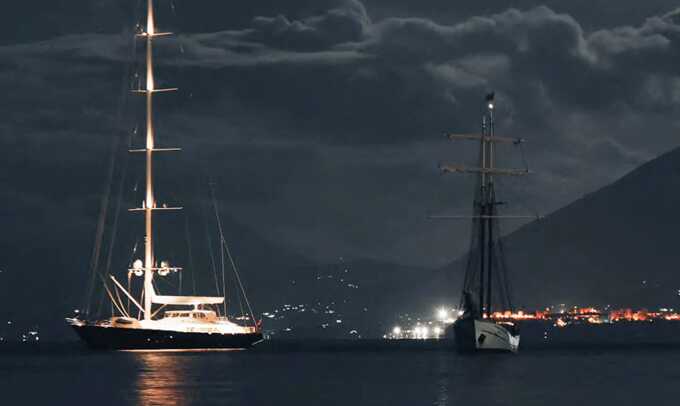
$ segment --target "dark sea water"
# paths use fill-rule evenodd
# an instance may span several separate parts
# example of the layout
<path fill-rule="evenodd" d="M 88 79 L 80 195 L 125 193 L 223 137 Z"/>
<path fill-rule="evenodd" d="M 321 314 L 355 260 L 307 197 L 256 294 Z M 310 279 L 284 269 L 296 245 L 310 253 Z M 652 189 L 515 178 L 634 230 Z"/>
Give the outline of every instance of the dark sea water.
<path fill-rule="evenodd" d="M 20 354 L 0 354 L 0 405 L 168 405 L 172 406 L 189 405 L 467 405 L 680 405 L 680 350 L 666 349 L 524 351 L 517 355 L 501 354 L 478 356 L 463 356 L 441 349 L 399 349 L 345 345 L 341 348 L 272 348 L 248 351 L 216 352 L 143 352 L 91 353 L 79 350 Z"/>

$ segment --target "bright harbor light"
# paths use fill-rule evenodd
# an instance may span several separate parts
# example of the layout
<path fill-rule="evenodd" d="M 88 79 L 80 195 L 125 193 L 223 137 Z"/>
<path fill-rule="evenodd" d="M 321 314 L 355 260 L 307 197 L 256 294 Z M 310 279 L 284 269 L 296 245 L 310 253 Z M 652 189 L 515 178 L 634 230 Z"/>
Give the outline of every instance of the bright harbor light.
<path fill-rule="evenodd" d="M 429 328 L 425 326 L 417 325 L 411 330 L 412 332 L 412 338 L 415 339 L 427 339 L 429 334 Z"/>
<path fill-rule="evenodd" d="M 394 338 L 398 338 L 400 337 L 402 332 L 401 327 L 397 326 L 395 326 L 392 331 L 393 336 Z"/>
<path fill-rule="evenodd" d="M 414 337 L 412 338 L 420 338 L 420 337 L 422 333 L 421 328 L 420 326 L 416 326 L 413 330 Z"/>
<path fill-rule="evenodd" d="M 448 312 L 446 308 L 444 307 L 442 307 L 438 309 L 437 314 L 439 320 L 442 321 L 446 320 L 448 316 Z"/>

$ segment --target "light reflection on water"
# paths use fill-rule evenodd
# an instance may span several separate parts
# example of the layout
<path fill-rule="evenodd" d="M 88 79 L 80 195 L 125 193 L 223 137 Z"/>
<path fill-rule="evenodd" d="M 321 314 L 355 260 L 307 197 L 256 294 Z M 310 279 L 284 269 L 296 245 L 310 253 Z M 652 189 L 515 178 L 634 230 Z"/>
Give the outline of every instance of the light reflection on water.
<path fill-rule="evenodd" d="M 140 406 L 185 406 L 205 403 L 218 399 L 227 400 L 233 396 L 234 390 L 234 381 L 230 379 L 229 373 L 230 361 L 229 357 L 221 357 L 218 351 L 142 351 L 132 353 L 139 365 L 135 391 L 137 400 L 136 404 Z"/>
<path fill-rule="evenodd" d="M 135 355 L 143 365 L 140 369 L 138 376 L 137 384 L 138 404 L 152 406 L 158 405 L 171 406 L 183 406 L 187 405 L 187 395 L 186 391 L 187 379 L 186 366 L 182 362 L 178 362 L 177 356 L 168 356 L 168 354 L 156 353 L 140 353 Z"/>
<path fill-rule="evenodd" d="M 449 370 L 450 362 L 444 357 L 439 357 L 437 360 L 437 368 L 438 374 L 437 385 L 438 383 L 437 398 L 435 404 L 437 406 L 444 406 L 448 405 L 449 395 L 449 385 L 450 381 L 449 376 Z"/>
<path fill-rule="evenodd" d="M 175 353 L 171 352 L 91 353 L 19 355 L 0 355 L 0 404 L 28 406 L 34 405 L 155 406 L 203 406 L 222 405 L 265 406 L 274 405 L 319 406 L 381 405 L 398 406 L 434 405 L 439 406 L 476 405 L 569 406 L 591 404 L 604 405 L 651 404 L 655 406 L 676 405 L 680 392 L 680 351 L 542 352 L 474 357 L 462 357 L 446 351 L 272 351 Z"/>

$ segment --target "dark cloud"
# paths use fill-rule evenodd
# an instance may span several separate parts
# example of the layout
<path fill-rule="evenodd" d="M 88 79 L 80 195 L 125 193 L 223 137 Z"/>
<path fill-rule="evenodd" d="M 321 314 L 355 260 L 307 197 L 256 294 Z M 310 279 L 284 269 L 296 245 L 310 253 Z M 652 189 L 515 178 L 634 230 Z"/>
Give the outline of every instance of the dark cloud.
<path fill-rule="evenodd" d="M 614 8 L 608 0 L 572 0 L 567 2 L 559 0 L 546 0 L 538 2 L 534 0 L 515 0 L 510 3 L 504 0 L 490 0 L 482 2 L 474 0 L 459 0 L 453 6 L 449 0 L 420 0 L 416 6 L 411 0 L 365 0 L 366 4 L 374 18 L 379 19 L 394 17 L 419 17 L 447 24 L 482 15 L 489 15 L 511 7 L 519 9 L 529 9 L 539 5 L 544 5 L 557 12 L 571 15 L 588 31 L 604 28 L 639 24 L 641 20 L 647 17 L 665 14 L 671 8 L 677 6 L 672 1 L 666 0 L 630 1 L 619 1 Z"/>
<path fill-rule="evenodd" d="M 275 17 L 256 17 L 253 21 L 254 29 L 246 35 L 246 39 L 264 42 L 285 49 L 305 50 L 324 49 L 338 44 L 363 40 L 371 24 L 371 22 L 362 3 L 355 0 L 349 0 L 340 7 L 329 10 L 325 14 L 300 20 L 290 21 L 285 15 L 279 15 Z"/>
<path fill-rule="evenodd" d="M 220 11 L 214 8 L 203 31 L 198 23 L 178 39 L 159 42 L 159 80 L 185 88 L 177 98 L 159 101 L 160 135 L 167 144 L 182 145 L 200 165 L 187 160 L 186 168 L 212 173 L 224 187 L 235 191 L 225 203 L 240 220 L 274 240 L 320 260 L 341 254 L 393 259 L 401 262 L 439 264 L 456 257 L 465 247 L 465 226 L 424 221 L 427 213 L 464 211 L 469 205 L 470 181 L 437 176 L 437 161 L 468 161 L 474 157 L 473 147 L 446 144 L 441 135 L 446 131 L 475 131 L 479 126 L 480 98 L 489 88 L 498 91 L 500 131 L 529 138 L 527 158 L 538 174 L 526 184 L 512 181 L 503 192 L 519 204 L 511 210 L 537 209 L 544 213 L 602 185 L 675 144 L 671 130 L 679 128 L 674 116 L 680 105 L 680 78 L 675 71 L 680 47 L 678 13 L 660 14 L 632 25 L 585 30 L 577 18 L 547 7 L 501 10 L 449 22 L 423 17 L 374 17 L 370 12 L 379 3 L 349 1 L 298 2 L 287 10 L 263 3 L 239 14 L 240 24 L 227 31 L 229 19 L 219 24 Z M 124 34 L 68 34 L 49 40 L 1 47 L 0 83 L 6 91 L 2 106 L 9 114 L 2 127 L 3 150 L 27 150 L 6 161 L 14 172 L 39 162 L 45 174 L 71 160 L 81 161 L 91 176 L 102 175 L 111 132 L 123 129 L 116 113 L 127 61 L 133 58 Z M 92 178 L 87 189 L 70 191 L 89 207 L 100 189 Z M 52 183 L 35 176 L 35 192 L 69 180 L 65 173 Z M 26 191 L 25 182 L 6 178 L 7 190 Z M 508 165 L 522 165 L 518 151 L 508 151 Z M 55 159 L 55 150 L 69 158 Z"/>

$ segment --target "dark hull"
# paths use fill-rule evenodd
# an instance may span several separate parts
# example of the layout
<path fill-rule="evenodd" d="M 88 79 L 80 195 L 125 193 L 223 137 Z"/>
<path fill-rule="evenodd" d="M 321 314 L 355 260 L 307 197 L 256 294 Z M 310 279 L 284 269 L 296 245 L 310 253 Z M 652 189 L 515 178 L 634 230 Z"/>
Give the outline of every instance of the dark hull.
<path fill-rule="evenodd" d="M 470 318 L 458 319 L 453 325 L 454 338 L 457 351 L 467 353 L 476 351 L 476 343 L 474 319 Z"/>
<path fill-rule="evenodd" d="M 222 334 L 192 333 L 130 328 L 106 327 L 94 325 L 71 325 L 79 337 L 86 343 L 89 348 L 99 350 L 147 350 L 170 349 L 244 349 L 249 348 L 263 339 L 262 333 L 234 334 Z"/>

